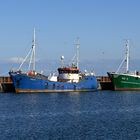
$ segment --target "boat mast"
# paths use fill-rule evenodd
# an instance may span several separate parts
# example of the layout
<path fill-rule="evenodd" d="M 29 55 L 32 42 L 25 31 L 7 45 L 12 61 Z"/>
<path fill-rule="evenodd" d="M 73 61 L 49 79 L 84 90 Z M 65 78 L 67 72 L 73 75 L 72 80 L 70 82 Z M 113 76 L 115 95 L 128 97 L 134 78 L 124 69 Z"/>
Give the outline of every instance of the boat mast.
<path fill-rule="evenodd" d="M 79 38 L 77 38 L 77 43 L 75 44 L 77 48 L 76 57 L 76 65 L 78 69 L 79 67 L 79 51 L 80 45 Z"/>
<path fill-rule="evenodd" d="M 126 40 L 126 73 L 130 72 L 129 71 L 129 40 Z"/>
<path fill-rule="evenodd" d="M 125 44 L 126 50 L 125 57 L 119 67 L 116 72 L 117 74 L 120 70 L 120 69 L 125 62 L 126 64 L 126 68 L 125 72 L 128 73 L 129 71 L 129 40 L 126 40 L 126 46 Z"/>
<path fill-rule="evenodd" d="M 35 37 L 35 29 L 34 27 L 34 32 L 32 44 L 32 50 L 30 58 L 29 66 L 28 69 L 31 70 L 35 71 L 35 50 L 36 44 L 35 40 L 36 42 Z M 30 68 L 31 66 L 32 64 L 32 69 Z"/>
<path fill-rule="evenodd" d="M 32 46 L 30 50 L 22 62 L 18 69 L 18 70 L 22 70 L 21 69 L 22 66 L 29 57 L 30 55 L 29 67 L 28 65 L 28 70 L 31 70 L 30 66 L 31 67 L 32 64 L 32 70 L 35 71 L 35 49 L 36 45 L 35 41 L 36 43 L 35 38 L 35 27 L 34 29 L 34 33 L 33 37 Z"/>
<path fill-rule="evenodd" d="M 75 42 L 74 40 L 74 45 L 76 45 L 76 52 L 74 56 L 70 62 L 69 64 L 70 66 L 72 62 L 72 65 L 77 66 L 75 67 L 79 68 L 79 50 L 80 46 L 79 39 L 78 37 Z"/>
<path fill-rule="evenodd" d="M 35 33 L 35 27 L 34 29 L 34 33 L 33 46 L 33 69 L 35 72 L 35 51 L 36 43 L 35 36 L 36 38 Z"/>

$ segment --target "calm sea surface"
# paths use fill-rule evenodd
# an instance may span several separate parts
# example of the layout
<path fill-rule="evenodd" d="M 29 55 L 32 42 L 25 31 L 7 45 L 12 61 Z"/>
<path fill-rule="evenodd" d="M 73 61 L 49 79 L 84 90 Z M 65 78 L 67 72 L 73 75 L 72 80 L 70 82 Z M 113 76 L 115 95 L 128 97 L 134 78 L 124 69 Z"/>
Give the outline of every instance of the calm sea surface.
<path fill-rule="evenodd" d="M 0 93 L 0 140 L 140 140 L 140 92 L 123 92 L 101 91 L 96 92 L 70 93 L 42 93 L 26 94 L 4 93 Z"/>

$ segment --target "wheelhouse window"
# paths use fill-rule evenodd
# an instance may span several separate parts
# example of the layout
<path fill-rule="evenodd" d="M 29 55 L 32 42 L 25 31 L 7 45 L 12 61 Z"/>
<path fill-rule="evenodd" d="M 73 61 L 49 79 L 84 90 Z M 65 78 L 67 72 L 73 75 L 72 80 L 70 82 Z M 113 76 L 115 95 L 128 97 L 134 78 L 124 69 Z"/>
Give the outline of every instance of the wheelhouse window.
<path fill-rule="evenodd" d="M 67 73 L 78 74 L 79 72 L 79 70 L 66 70 L 58 69 L 58 71 L 60 74 Z"/>

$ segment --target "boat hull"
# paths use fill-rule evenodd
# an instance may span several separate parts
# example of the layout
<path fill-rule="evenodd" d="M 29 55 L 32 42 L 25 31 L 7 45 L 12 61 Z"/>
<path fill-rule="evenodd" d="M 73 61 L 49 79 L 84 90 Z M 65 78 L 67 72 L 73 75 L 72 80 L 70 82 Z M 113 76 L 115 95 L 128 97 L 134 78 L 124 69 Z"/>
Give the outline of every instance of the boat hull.
<path fill-rule="evenodd" d="M 30 75 L 14 72 L 9 72 L 11 78 L 14 86 L 17 93 L 20 92 L 74 92 L 89 91 L 93 91 L 97 90 L 98 86 L 98 83 L 95 76 L 84 76 L 80 81 L 76 83 L 77 82 L 68 83 L 70 82 L 62 82 L 50 81 L 46 76 L 39 74 L 40 75 L 28 76 Z"/>
<path fill-rule="evenodd" d="M 108 72 L 108 76 L 109 76 L 111 80 L 113 85 L 113 89 L 116 90 L 126 91 L 129 90 L 140 90 L 140 76 L 138 75 L 125 74 L 121 73 L 123 74 L 118 73 L 114 73 Z"/>

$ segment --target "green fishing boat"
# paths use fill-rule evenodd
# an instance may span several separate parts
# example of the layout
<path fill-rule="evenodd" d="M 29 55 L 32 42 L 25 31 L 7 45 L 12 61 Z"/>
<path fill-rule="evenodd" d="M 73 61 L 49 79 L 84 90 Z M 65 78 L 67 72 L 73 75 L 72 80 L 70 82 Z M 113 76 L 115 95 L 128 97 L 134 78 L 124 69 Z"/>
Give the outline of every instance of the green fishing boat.
<path fill-rule="evenodd" d="M 115 72 L 107 72 L 107 73 L 110 78 L 113 85 L 113 89 L 116 90 L 123 90 L 121 91 L 128 90 L 140 90 L 140 72 L 136 71 L 134 72 L 130 72 L 129 69 L 129 40 L 127 40 L 126 43 L 126 51 L 125 56 L 117 71 Z M 124 72 L 120 72 L 120 70 L 122 67 L 123 66 L 124 66 L 124 62 L 126 67 L 124 67 L 125 69 L 125 71 Z"/>

